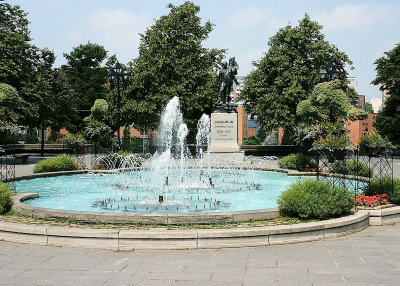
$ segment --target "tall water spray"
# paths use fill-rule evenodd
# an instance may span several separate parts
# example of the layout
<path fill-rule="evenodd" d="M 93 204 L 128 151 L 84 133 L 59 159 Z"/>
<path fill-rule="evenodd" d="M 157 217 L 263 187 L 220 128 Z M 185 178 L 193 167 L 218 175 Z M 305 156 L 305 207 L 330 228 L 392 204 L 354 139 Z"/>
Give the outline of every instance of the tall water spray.
<path fill-rule="evenodd" d="M 207 145 L 207 150 L 208 154 L 207 158 L 208 172 L 208 177 L 211 178 L 211 169 L 210 148 L 210 117 L 205 114 L 204 113 L 198 122 L 197 127 L 198 131 L 196 135 L 196 149 L 198 153 L 200 160 L 200 164 L 203 165 L 203 160 L 204 156 L 203 151 L 203 146 Z M 203 168 L 203 166 L 200 167 Z"/>
<path fill-rule="evenodd" d="M 165 170 L 165 185 L 168 186 L 169 182 L 169 172 L 171 168 L 171 164 L 173 164 L 172 151 L 173 145 L 178 141 L 177 135 L 179 128 L 183 123 L 183 116 L 180 110 L 180 104 L 179 99 L 176 95 L 168 103 L 163 112 L 161 120 L 160 131 L 159 129 L 162 149 L 162 152 L 157 163 L 158 166 L 155 168 L 160 168 Z"/>
<path fill-rule="evenodd" d="M 184 179 L 185 161 L 185 144 L 186 138 L 189 132 L 186 124 L 183 123 L 179 126 L 177 136 L 178 136 L 180 153 L 180 166 L 181 180 L 183 183 Z"/>

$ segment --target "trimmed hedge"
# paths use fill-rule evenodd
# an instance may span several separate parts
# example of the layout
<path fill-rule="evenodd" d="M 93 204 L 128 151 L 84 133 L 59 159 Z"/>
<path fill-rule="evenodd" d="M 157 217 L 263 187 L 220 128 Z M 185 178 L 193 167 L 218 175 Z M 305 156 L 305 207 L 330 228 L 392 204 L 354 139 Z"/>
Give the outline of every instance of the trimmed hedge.
<path fill-rule="evenodd" d="M 393 181 L 393 186 L 392 184 L 392 180 L 389 178 L 384 178 L 382 179 L 377 179 L 371 180 L 369 187 L 370 188 L 367 187 L 364 191 L 365 195 L 372 196 L 376 194 L 387 194 L 387 198 L 389 202 L 398 205 L 400 205 L 400 179 L 398 178 L 394 178 Z"/>
<path fill-rule="evenodd" d="M 314 160 L 307 156 L 302 154 L 291 154 L 289 155 L 284 157 L 280 160 L 278 162 L 279 167 L 289 169 L 301 171 L 305 170 L 307 167 L 312 168 L 316 168 L 317 164 Z"/>
<path fill-rule="evenodd" d="M 0 181 L 0 214 L 4 214 L 11 210 L 11 209 L 13 202 L 11 190 L 9 186 Z"/>
<path fill-rule="evenodd" d="M 353 204 L 352 201 L 352 195 L 346 188 L 333 186 L 329 183 L 325 181 L 312 179 L 308 178 L 303 181 L 298 181 L 294 183 L 285 191 L 281 195 L 278 200 L 281 213 L 283 215 L 294 217 L 299 217 L 305 219 L 326 219 L 338 217 L 350 214 L 350 211 Z"/>
<path fill-rule="evenodd" d="M 34 168 L 33 172 L 36 173 L 50 172 L 67 171 L 75 170 L 79 169 L 78 165 L 75 162 L 70 156 L 63 154 L 65 155 L 60 155 L 54 158 L 51 158 L 43 160 L 37 163 Z"/>

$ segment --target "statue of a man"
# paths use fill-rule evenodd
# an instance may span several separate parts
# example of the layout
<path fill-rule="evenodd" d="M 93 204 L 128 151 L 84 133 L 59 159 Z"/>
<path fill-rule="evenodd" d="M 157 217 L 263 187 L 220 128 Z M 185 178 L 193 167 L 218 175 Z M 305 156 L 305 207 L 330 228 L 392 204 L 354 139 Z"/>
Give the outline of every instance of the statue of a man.
<path fill-rule="evenodd" d="M 233 82 L 238 83 L 235 76 L 237 75 L 238 65 L 236 62 L 234 57 L 229 59 L 229 66 L 227 62 L 224 62 L 218 76 L 219 97 L 217 103 L 221 104 L 225 104 L 230 103 L 230 94 L 233 88 Z"/>
<path fill-rule="evenodd" d="M 227 62 L 224 62 L 220 71 L 219 72 L 218 79 L 217 84 L 218 82 L 219 92 L 218 103 L 221 103 L 225 104 L 227 100 L 226 96 L 226 92 L 228 84 L 228 66 Z"/>

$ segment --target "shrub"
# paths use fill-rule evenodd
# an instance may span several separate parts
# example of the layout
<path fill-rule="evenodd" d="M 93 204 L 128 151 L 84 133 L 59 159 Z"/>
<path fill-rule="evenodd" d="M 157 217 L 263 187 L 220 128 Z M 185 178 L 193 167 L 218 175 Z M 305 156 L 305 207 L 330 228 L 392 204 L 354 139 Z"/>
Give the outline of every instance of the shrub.
<path fill-rule="evenodd" d="M 318 149 L 337 150 L 343 150 L 348 148 L 351 142 L 349 137 L 345 134 L 338 135 L 328 134 L 327 136 L 319 141 L 314 142 L 314 149 Z"/>
<path fill-rule="evenodd" d="M 284 168 L 296 170 L 301 171 L 305 170 L 308 168 L 316 168 L 317 166 L 316 162 L 314 160 L 307 156 L 302 154 L 290 154 L 290 155 L 283 157 L 280 161 L 279 159 L 278 164 L 280 168 Z"/>
<path fill-rule="evenodd" d="M 365 163 L 361 162 L 357 162 L 357 161 L 352 159 L 346 162 L 344 161 L 335 161 L 335 162 L 332 166 L 332 172 L 335 173 L 342 174 L 346 174 L 356 176 L 358 171 L 358 175 L 364 177 L 372 177 L 373 173 L 373 170 L 369 168 L 368 167 Z"/>
<path fill-rule="evenodd" d="M 250 137 L 245 140 L 244 140 L 242 144 L 245 145 L 260 145 L 261 141 L 261 139 L 257 136 L 252 136 Z"/>
<path fill-rule="evenodd" d="M 360 155 L 375 156 L 380 156 L 392 154 L 393 150 L 393 147 L 390 142 L 388 142 L 382 138 L 379 134 L 372 130 L 365 132 L 361 138 L 359 140 Z"/>
<path fill-rule="evenodd" d="M 73 159 L 69 156 L 64 154 L 65 155 L 60 155 L 54 158 L 51 158 L 43 160 L 37 163 L 34 168 L 33 172 L 36 173 L 50 172 L 65 171 L 75 170 L 79 169 L 78 166 Z"/>
<path fill-rule="evenodd" d="M 9 186 L 5 184 L 0 181 L 0 214 L 2 214 L 6 213 L 11 210 L 12 205 L 13 203 L 11 190 Z"/>
<path fill-rule="evenodd" d="M 67 146 L 71 148 L 75 148 L 79 146 L 84 146 L 84 145 L 86 142 L 83 136 L 79 134 L 74 134 L 68 133 L 64 138 L 64 142 Z"/>
<path fill-rule="evenodd" d="M 343 216 L 349 214 L 352 206 L 352 196 L 346 188 L 342 187 L 333 186 L 329 183 L 324 181 L 312 179 L 307 179 L 303 181 L 298 181 L 294 183 L 279 197 L 278 201 L 281 213 L 285 215 L 307 219 L 326 219 Z"/>
<path fill-rule="evenodd" d="M 102 120 L 106 114 L 108 109 L 108 104 L 106 100 L 102 99 L 97 99 L 94 103 L 93 107 L 91 109 L 91 115 L 94 119 L 98 120 Z"/>
<path fill-rule="evenodd" d="M 392 184 L 392 180 L 389 178 L 384 178 L 380 179 L 377 179 L 371 180 L 369 187 L 366 187 L 364 191 L 365 195 L 372 196 L 378 194 L 387 194 L 387 198 L 389 202 L 398 205 L 400 205 L 400 179 L 398 178 L 394 178 L 393 181 L 393 186 Z"/>

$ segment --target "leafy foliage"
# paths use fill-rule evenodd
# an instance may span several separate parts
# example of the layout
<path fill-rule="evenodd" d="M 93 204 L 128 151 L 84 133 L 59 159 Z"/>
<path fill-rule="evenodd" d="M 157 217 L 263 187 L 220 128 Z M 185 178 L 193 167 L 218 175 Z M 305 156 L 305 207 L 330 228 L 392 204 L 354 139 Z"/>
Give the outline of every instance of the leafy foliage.
<path fill-rule="evenodd" d="M 256 136 L 252 136 L 246 139 L 241 143 L 244 145 L 260 145 L 261 141 L 260 137 Z"/>
<path fill-rule="evenodd" d="M 280 160 L 278 162 L 278 166 L 281 168 L 291 169 L 294 170 L 303 171 L 310 168 L 315 168 L 317 167 L 317 163 L 312 159 L 310 157 L 303 154 L 291 154 L 289 155 L 284 157 Z"/>
<path fill-rule="evenodd" d="M 325 40 L 321 31 L 322 27 L 316 22 L 311 21 L 310 16 L 306 15 L 297 26 L 293 27 L 289 25 L 279 30 L 268 42 L 269 49 L 261 60 L 253 63 L 256 69 L 245 78 L 245 86 L 240 96 L 245 100 L 247 112 L 258 116 L 257 120 L 266 131 L 271 131 L 280 127 L 293 128 L 297 123 L 296 109 L 299 102 L 307 99 L 319 81 L 318 73 L 320 69 L 325 68 L 328 62 L 333 61 L 342 67 L 346 63 L 352 64 L 345 53 L 339 51 L 336 47 Z"/>
<path fill-rule="evenodd" d="M 63 54 L 68 63 L 62 67 L 62 69 L 66 75 L 67 84 L 71 87 L 74 92 L 75 96 L 74 100 L 78 110 L 89 112 L 96 99 L 104 98 L 107 90 L 104 86 L 106 82 L 106 76 L 107 72 L 106 67 L 102 66 L 102 62 L 107 58 L 107 52 L 103 46 L 89 42 L 86 44 L 82 44 L 75 48 L 68 54 Z M 74 131 L 80 131 L 84 128 L 83 121 L 84 113 L 81 112 L 79 116 L 74 123 L 75 129 Z"/>
<path fill-rule="evenodd" d="M 400 143 L 400 132 L 398 132 L 398 126 L 400 126 L 400 80 L 399 82 L 400 74 L 400 46 L 398 43 L 393 49 L 385 53 L 385 55 L 375 61 L 377 74 L 377 78 L 371 82 L 376 85 L 381 85 L 380 90 L 387 90 L 390 95 L 385 103 L 384 107 L 378 114 L 375 125 L 380 134 L 388 137 L 391 142 L 398 144 Z"/>
<path fill-rule="evenodd" d="M 15 89 L 11 86 L 7 84 L 0 83 L 0 121 L 4 122 L 13 123 L 17 123 L 20 118 L 20 114 L 17 112 L 18 106 L 22 100 Z"/>
<path fill-rule="evenodd" d="M 108 103 L 103 99 L 97 99 L 91 109 L 91 115 L 84 119 L 86 125 L 84 134 L 86 138 L 94 143 L 96 153 L 100 151 L 100 149 L 109 149 L 112 144 L 112 140 L 113 132 L 110 126 L 110 122 L 107 118 L 108 107 Z"/>
<path fill-rule="evenodd" d="M 370 131 L 365 132 L 359 140 L 360 155 L 377 156 L 387 155 L 392 153 L 393 149 L 392 145 L 383 138 L 376 132 L 373 130 L 368 130 Z"/>
<path fill-rule="evenodd" d="M 297 114 L 303 121 L 314 125 L 317 122 L 342 122 L 348 119 L 364 119 L 367 114 L 360 110 L 355 110 L 356 108 L 352 106 L 351 101 L 354 96 L 354 92 L 348 91 L 347 93 L 348 88 L 343 86 L 343 82 L 337 80 L 325 82 L 316 85 L 311 95 L 308 99 L 300 102 L 297 107 Z"/>
<path fill-rule="evenodd" d="M 2 214 L 6 213 L 11 210 L 12 204 L 13 204 L 12 193 L 10 187 L 4 183 L 0 181 L 0 214 Z"/>
<path fill-rule="evenodd" d="M 368 167 L 365 163 L 351 159 L 352 160 L 346 161 L 348 162 L 342 161 L 335 161 L 333 165 L 332 166 L 332 172 L 335 173 L 342 174 L 346 174 L 356 176 L 358 173 L 358 176 L 367 177 L 372 177 L 373 175 L 373 170 Z"/>
<path fill-rule="evenodd" d="M 333 186 L 328 182 L 312 179 L 306 179 L 303 181 L 298 181 L 290 186 L 287 190 L 283 192 L 278 201 L 281 213 L 285 215 L 309 219 L 327 219 L 350 214 L 350 210 L 352 206 L 352 197 L 350 193 L 346 188 L 342 187 Z"/>
<path fill-rule="evenodd" d="M 84 146 L 84 145 L 86 142 L 82 135 L 81 134 L 77 134 L 67 133 L 65 137 L 64 138 L 64 142 L 67 146 L 71 148 L 75 148 L 79 146 Z"/>
<path fill-rule="evenodd" d="M 400 205 L 400 179 L 398 178 L 394 178 L 392 184 L 392 180 L 389 178 L 382 178 L 380 179 L 375 179 L 371 181 L 369 187 L 367 187 L 364 191 L 365 195 L 367 195 L 371 196 L 377 194 L 383 194 L 383 193 L 387 194 L 387 198 L 389 202 L 398 205 Z"/>
<path fill-rule="evenodd" d="M 65 155 L 60 155 L 54 158 L 51 158 L 40 161 L 36 164 L 34 168 L 33 173 L 53 172 L 64 171 L 76 170 L 79 168 L 78 166 L 73 159 L 69 156 L 64 154 Z"/>
<path fill-rule="evenodd" d="M 374 110 L 372 104 L 368 102 L 365 102 L 365 111 L 369 114 L 373 114 L 374 112 Z"/>
<path fill-rule="evenodd" d="M 198 120 L 204 112 L 210 115 L 212 107 L 218 96 L 218 90 L 216 84 L 216 73 L 212 70 L 221 62 L 224 50 L 203 48 L 202 44 L 208 37 L 213 25 L 208 21 L 202 25 L 201 20 L 197 15 L 200 11 L 200 7 L 190 2 L 186 2 L 180 6 L 168 5 L 171 13 L 161 17 L 141 35 L 141 40 L 139 48 L 139 57 L 130 63 L 131 81 L 126 94 L 126 100 L 122 110 L 127 124 L 135 122 L 136 128 L 146 130 L 153 129 L 157 126 L 163 106 L 174 96 L 179 96 L 185 121 L 191 130 L 195 129 Z"/>
<path fill-rule="evenodd" d="M 319 141 L 315 141 L 312 148 L 316 149 L 337 150 L 344 150 L 348 148 L 349 148 L 351 142 L 349 137 L 345 134 L 337 135 L 332 134 L 328 134 L 325 138 L 321 138 Z"/>

